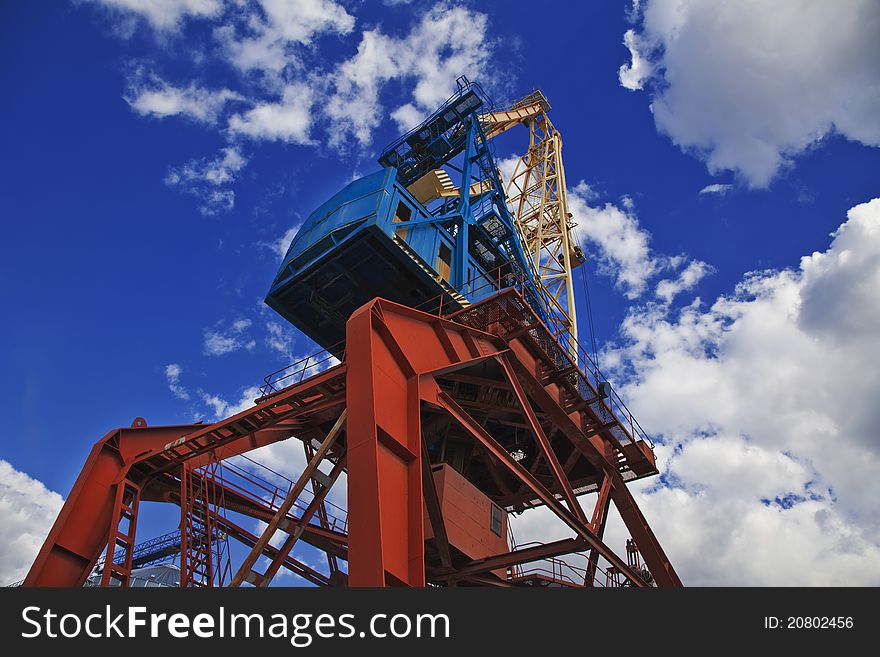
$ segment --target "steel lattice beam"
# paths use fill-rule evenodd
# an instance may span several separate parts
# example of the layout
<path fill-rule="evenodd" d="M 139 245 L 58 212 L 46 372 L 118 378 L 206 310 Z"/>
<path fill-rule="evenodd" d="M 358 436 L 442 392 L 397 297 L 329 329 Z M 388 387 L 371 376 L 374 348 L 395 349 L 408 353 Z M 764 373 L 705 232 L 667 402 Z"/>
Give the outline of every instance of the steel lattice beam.
<path fill-rule="evenodd" d="M 140 501 L 163 501 L 182 505 L 188 518 L 190 488 L 210 490 L 203 513 L 205 522 L 252 547 L 253 559 L 243 564 L 235 580 L 239 584 L 261 554 L 272 561 L 261 583 L 265 585 L 282 566 L 319 585 L 345 584 L 344 572 L 324 576 L 294 559 L 290 550 L 300 537 L 334 557 L 348 560 L 349 586 L 424 586 L 427 582 L 510 586 L 523 582 L 500 577 L 497 570 L 532 560 L 591 549 L 590 572 L 595 577 L 599 556 L 637 587 L 646 582 L 601 539 L 610 501 L 615 505 L 658 585 L 676 586 L 681 584 L 626 486 L 619 470 L 631 471 L 627 455 L 608 429 L 614 425 L 597 416 L 592 396 L 586 406 L 572 398 L 571 369 L 548 356 L 543 340 L 552 340 L 549 330 L 534 319 L 520 294 L 512 289 L 475 305 L 452 321 L 379 299 L 366 304 L 349 318 L 346 362 L 263 399 L 252 408 L 214 424 L 149 428 L 140 420 L 132 428 L 113 431 L 95 446 L 26 580 L 24 585 L 81 586 L 110 539 L 120 514 L 135 515 L 134 497 L 119 494 L 119 481 L 140 492 Z M 534 549 L 529 548 L 478 560 L 463 559 L 449 544 L 442 504 L 434 485 L 427 443 L 451 432 L 472 444 L 472 453 L 485 464 L 486 486 L 496 486 L 498 499 L 538 500 L 570 527 L 575 538 Z M 319 446 L 283 504 L 245 493 L 212 473 L 212 463 L 294 436 Z M 329 529 L 321 513 L 324 496 L 345 467 L 348 475 L 348 533 Z M 513 425 L 526 428 L 537 452 L 530 469 L 520 464 L 492 433 Z M 253 536 L 223 516 L 223 508 L 270 523 L 263 537 Z M 588 484 L 599 493 L 592 516 L 588 519 L 575 492 Z M 299 516 L 292 513 L 297 496 L 310 481 L 317 492 Z M 279 549 L 267 544 L 274 530 L 287 527 L 292 533 Z M 431 562 L 426 562 L 425 519 L 433 530 Z M 335 464 L 329 476 L 316 471 L 321 459 Z M 456 386 L 465 386 L 472 394 L 457 398 Z M 485 330 L 468 325 L 478 317 Z M 124 534 L 122 540 L 133 545 L 134 535 Z M 488 403 L 472 390 L 486 391 Z"/>

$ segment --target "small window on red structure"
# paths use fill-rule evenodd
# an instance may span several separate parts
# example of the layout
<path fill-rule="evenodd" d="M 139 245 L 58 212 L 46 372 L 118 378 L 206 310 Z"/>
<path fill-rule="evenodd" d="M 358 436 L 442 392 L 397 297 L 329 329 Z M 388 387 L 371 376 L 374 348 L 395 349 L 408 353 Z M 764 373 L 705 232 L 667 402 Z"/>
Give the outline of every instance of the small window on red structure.
<path fill-rule="evenodd" d="M 490 528 L 492 532 L 499 536 L 502 536 L 503 530 L 503 518 L 502 509 L 497 505 L 493 503 L 491 507 Z"/>

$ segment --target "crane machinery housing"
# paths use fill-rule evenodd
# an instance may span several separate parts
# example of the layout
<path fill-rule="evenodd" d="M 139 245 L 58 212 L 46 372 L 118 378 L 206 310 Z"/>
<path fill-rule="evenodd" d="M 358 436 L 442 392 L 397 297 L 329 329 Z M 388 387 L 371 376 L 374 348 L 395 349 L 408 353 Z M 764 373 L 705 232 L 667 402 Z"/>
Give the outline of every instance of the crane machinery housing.
<path fill-rule="evenodd" d="M 161 552 L 179 557 L 179 586 L 268 585 L 282 567 L 321 586 L 681 586 L 680 580 L 625 484 L 657 473 L 652 443 L 578 341 L 572 271 L 586 260 L 572 233 L 559 134 L 548 118 L 550 106 L 540 90 L 498 108 L 479 85 L 459 77 L 456 93 L 419 125 L 382 150 L 379 170 L 349 183 L 311 213 L 296 234 L 268 292 L 266 303 L 324 349 L 267 377 L 254 406 L 216 423 L 151 427 L 139 417 L 131 427 L 112 431 L 95 445 L 23 585 L 30 586 L 134 585 L 134 570 L 157 552 L 134 544 L 139 508 L 143 502 L 169 503 L 180 507 L 179 534 Z M 516 544 L 508 515 L 542 505 L 570 529 L 571 538 L 543 543 Z M 301 441 L 307 464 L 295 481 L 271 474 L 245 453 L 287 439 Z M 530 141 L 505 188 L 494 152 L 494 137 L 519 126 L 527 127 Z M 612 502 L 630 536 L 622 553 L 604 543 L 604 532 Z M 326 555 L 324 568 L 308 566 L 293 549 L 304 543 Z M 332 503 L 327 493 L 345 477 L 347 509 Z M 259 534 L 245 528 L 255 519 L 266 524 Z M 233 559 L 228 540 L 240 546 Z"/>

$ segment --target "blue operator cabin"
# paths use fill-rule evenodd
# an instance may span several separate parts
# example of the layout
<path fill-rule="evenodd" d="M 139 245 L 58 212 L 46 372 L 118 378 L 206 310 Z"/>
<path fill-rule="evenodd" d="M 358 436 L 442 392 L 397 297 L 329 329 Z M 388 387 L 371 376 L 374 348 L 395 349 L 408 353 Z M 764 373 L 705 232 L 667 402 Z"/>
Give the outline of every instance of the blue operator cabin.
<path fill-rule="evenodd" d="M 491 147 L 479 118 L 491 104 L 479 85 L 460 78 L 458 91 L 424 122 L 384 150 L 378 162 L 384 168 L 350 183 L 311 213 L 292 242 L 266 298 L 266 303 L 321 346 L 335 353 L 345 337 L 345 323 L 354 310 L 377 296 L 428 312 L 454 311 L 495 293 L 499 287 L 517 286 L 539 316 L 544 316 L 532 273 L 515 230 Z"/>

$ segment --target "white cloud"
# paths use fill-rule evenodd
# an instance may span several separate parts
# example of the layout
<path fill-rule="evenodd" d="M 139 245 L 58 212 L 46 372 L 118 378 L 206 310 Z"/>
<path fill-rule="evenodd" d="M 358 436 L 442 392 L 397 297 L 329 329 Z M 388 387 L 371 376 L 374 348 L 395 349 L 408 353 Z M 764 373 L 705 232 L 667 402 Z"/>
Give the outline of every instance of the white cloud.
<path fill-rule="evenodd" d="M 406 103 L 392 112 L 390 116 L 395 122 L 399 131 L 403 134 L 414 128 L 422 122 L 426 117 L 426 112 L 417 108 L 413 103 Z"/>
<path fill-rule="evenodd" d="M 247 161 L 238 149 L 234 147 L 221 148 L 220 155 L 214 159 L 209 161 L 204 160 L 192 161 L 177 169 L 172 169 L 166 179 L 166 183 L 173 185 L 201 181 L 216 186 L 234 181 L 236 174 L 243 168 Z"/>
<path fill-rule="evenodd" d="M 655 291 L 655 295 L 666 303 L 671 303 L 674 297 L 684 291 L 693 289 L 702 278 L 714 270 L 704 262 L 697 260 L 693 260 L 682 270 L 676 279 L 665 279 L 660 281 L 656 286 Z"/>
<path fill-rule="evenodd" d="M 281 258 L 284 258 L 292 242 L 299 230 L 302 224 L 298 222 L 297 224 L 288 229 L 279 239 L 269 244 L 270 248 Z"/>
<path fill-rule="evenodd" d="M 852 208 L 827 250 L 803 257 L 798 270 L 766 271 L 747 275 L 732 295 L 719 297 L 707 310 L 696 300 L 675 314 L 666 306 L 651 303 L 631 310 L 621 329 L 624 342 L 605 351 L 604 364 L 626 383 L 622 393 L 644 427 L 663 435 L 664 444 L 658 445 L 658 460 L 670 486 L 658 486 L 655 479 L 636 486 L 641 506 L 686 583 L 728 585 L 880 585 L 880 482 L 876 478 L 880 457 L 876 434 L 880 413 L 876 401 L 880 396 L 880 198 Z"/>
<path fill-rule="evenodd" d="M 656 127 L 684 150 L 699 155 L 712 173 L 731 170 L 742 176 L 750 187 L 764 187 L 799 154 L 834 132 L 872 147 L 880 144 L 880 45 L 877 34 L 880 23 L 880 4 L 873 0 L 840 0 L 836 2 L 778 2 L 774 0 L 747 0 L 735 3 L 718 3 L 711 0 L 646 0 L 641 8 L 641 22 L 624 36 L 632 54 L 632 64 L 620 68 L 620 82 L 624 87 L 649 89 Z"/>
<path fill-rule="evenodd" d="M 181 365 L 174 363 L 166 365 L 165 370 L 164 370 L 168 387 L 177 398 L 184 400 L 188 400 L 190 397 L 189 392 L 180 383 L 180 377 L 182 373 Z"/>
<path fill-rule="evenodd" d="M 702 188 L 699 192 L 700 195 L 712 194 L 721 195 L 725 195 L 733 188 L 733 184 L 727 184 L 713 183 L 715 184 L 710 184 Z"/>
<path fill-rule="evenodd" d="M 501 158 L 496 161 L 499 170 L 501 174 L 503 184 L 506 186 L 511 180 L 516 170 L 517 163 L 521 160 L 520 156 L 514 154 L 505 158 Z M 586 189 L 588 186 L 582 181 L 584 188 L 581 189 Z"/>
<path fill-rule="evenodd" d="M 228 140 L 226 151 L 239 153 L 242 139 L 314 146 L 327 143 L 339 150 L 371 144 L 374 129 L 388 116 L 408 129 L 455 91 L 455 78 L 462 73 L 485 83 L 494 45 L 488 31 L 488 15 L 443 1 L 407 15 L 410 25 L 400 34 L 386 34 L 379 25 L 356 34 L 357 52 L 329 58 L 321 40 L 354 34 L 356 21 L 343 4 L 332 0 L 257 0 L 226 3 L 194 0 L 178 3 L 159 0 L 96 0 L 120 10 L 125 17 L 143 17 L 158 30 L 182 29 L 187 20 L 202 19 L 211 28 L 215 47 L 198 53 L 199 66 L 187 86 L 175 86 L 137 67 L 130 76 L 127 99 L 135 113 L 160 118 L 172 116 L 187 117 L 217 130 Z M 241 167 L 216 168 L 223 160 L 208 162 L 199 158 L 172 170 L 165 181 L 198 198 L 202 214 L 214 215 L 231 210 L 236 202 L 234 190 L 206 179 L 212 170 L 235 174 Z M 232 64 L 243 75 L 237 88 L 213 88 L 204 82 L 204 69 L 218 60 Z M 381 95 L 390 81 L 400 85 L 399 107 L 385 107 Z M 113 28 L 130 36 L 142 21 L 131 20 L 121 29 L 117 20 Z"/>
<path fill-rule="evenodd" d="M 218 329 L 205 329 L 204 336 L 203 351 L 205 355 L 214 356 L 222 355 L 242 349 L 252 351 L 256 345 L 256 341 L 245 334 L 252 323 L 250 319 L 240 319 L 233 322 L 229 330 L 225 331 Z"/>
<path fill-rule="evenodd" d="M 385 35 L 380 28 L 364 31 L 356 55 L 338 66 L 331 79 L 332 89 L 326 110 L 332 122 L 331 143 L 338 147 L 344 146 L 351 137 L 361 145 L 368 144 L 384 110 L 380 100 L 380 90 L 384 84 L 393 79 L 414 81 L 412 98 L 391 113 L 395 120 L 409 128 L 451 95 L 455 89 L 454 78 L 462 73 L 473 79 L 486 75 L 492 47 L 487 31 L 488 18 L 485 14 L 440 2 L 425 13 L 419 22 L 406 36 L 399 38 Z"/>
<path fill-rule="evenodd" d="M 208 408 L 212 414 L 209 419 L 212 421 L 218 421 L 246 410 L 254 405 L 254 400 L 260 397 L 260 391 L 259 387 L 253 386 L 244 389 L 241 393 L 239 400 L 234 402 L 230 402 L 218 395 L 211 394 L 204 391 L 199 391 L 202 401 Z"/>
<path fill-rule="evenodd" d="M 355 25 L 355 19 L 339 4 L 330 0 L 261 0 L 247 15 L 242 25 L 226 24 L 216 30 L 215 34 L 228 59 L 241 71 L 260 71 L 276 75 L 288 67 L 300 65 L 297 48 L 311 44 L 315 37 L 326 33 L 349 34 Z"/>
<path fill-rule="evenodd" d="M 596 257 L 600 271 L 614 278 L 617 286 L 622 289 L 627 298 L 634 299 L 643 292 L 649 279 L 664 268 L 663 260 L 652 253 L 649 243 L 651 237 L 640 225 L 637 217 L 632 211 L 631 201 L 625 203 L 623 209 L 607 202 L 604 207 L 591 207 L 586 200 L 592 196 L 592 190 L 583 181 L 568 192 L 569 209 L 577 226 L 577 234 L 584 243 L 585 252 L 595 251 L 590 245 L 597 247 Z"/>
<path fill-rule="evenodd" d="M 266 323 L 267 336 L 265 342 L 268 347 L 282 355 L 289 362 L 294 361 L 293 346 L 295 342 L 295 334 L 290 328 L 275 321 L 270 321 Z"/>
<path fill-rule="evenodd" d="M 640 224 L 632 198 L 624 195 L 620 200 L 620 206 L 608 202 L 603 207 L 594 207 L 589 204 L 598 198 L 600 194 L 581 180 L 576 186 L 568 190 L 569 209 L 575 225 L 575 237 L 579 240 L 585 252 L 596 261 L 598 272 L 613 279 L 617 288 L 629 299 L 636 299 L 642 295 L 651 280 L 664 271 L 679 271 L 677 279 L 665 279 L 659 282 L 655 290 L 656 295 L 669 303 L 676 294 L 692 288 L 713 269 L 704 262 L 693 260 L 684 255 L 669 256 L 655 252 L 650 245 L 650 235 Z M 502 160 L 502 166 L 510 168 L 515 159 Z"/>
<path fill-rule="evenodd" d="M 0 585 L 6 585 L 19 581 L 25 577 L 63 504 L 63 497 L 45 487 L 41 482 L 18 470 L 5 460 L 0 459 L 0 526 L 4 527 L 0 535 Z"/>
<path fill-rule="evenodd" d="M 235 196 L 233 190 L 223 186 L 234 182 L 237 175 L 248 162 L 237 146 L 228 146 L 221 149 L 219 154 L 212 160 L 203 159 L 190 161 L 180 167 L 171 169 L 165 179 L 165 183 L 172 187 L 177 187 L 199 199 L 201 203 L 200 212 L 204 215 L 208 216 L 231 210 L 234 206 Z"/>
<path fill-rule="evenodd" d="M 232 327 L 233 331 L 239 333 L 245 330 L 251 326 L 252 322 L 250 319 L 238 319 L 233 322 Z"/>
<path fill-rule="evenodd" d="M 334 127 L 335 134 L 331 134 L 331 142 L 340 146 L 351 136 L 364 146 L 370 142 L 373 130 L 381 121 L 381 107 L 379 101 L 379 90 L 384 83 L 399 73 L 392 56 L 394 43 L 377 29 L 364 32 L 356 54 L 338 67 L 333 80 L 334 91 L 328 101 L 326 111 Z"/>
<path fill-rule="evenodd" d="M 222 0 L 90 0 L 109 9 L 124 14 L 138 16 L 148 22 L 154 29 L 162 31 L 177 30 L 187 18 L 209 18 L 218 17 L 222 11 L 223 5 Z"/>
<path fill-rule="evenodd" d="M 184 116 L 213 125 L 228 101 L 243 99 L 239 94 L 228 89 L 210 90 L 191 84 L 186 87 L 176 87 L 156 77 L 151 77 L 150 81 L 133 85 L 125 99 L 138 114 L 163 118 L 171 116 Z"/>
<path fill-rule="evenodd" d="M 653 68 L 649 61 L 642 57 L 636 44 L 636 34 L 634 30 L 630 29 L 625 32 L 624 37 L 624 42 L 630 53 L 631 63 L 621 65 L 619 72 L 619 78 L 621 85 L 630 90 L 637 90 L 642 88 L 645 82 L 653 72 Z"/>
<path fill-rule="evenodd" d="M 243 114 L 231 116 L 228 129 L 234 134 L 242 134 L 253 139 L 275 140 L 289 143 L 306 144 L 312 143 L 309 136 L 312 120 L 313 90 L 307 85 L 302 83 L 293 83 L 286 86 L 279 102 L 262 102 Z"/>

